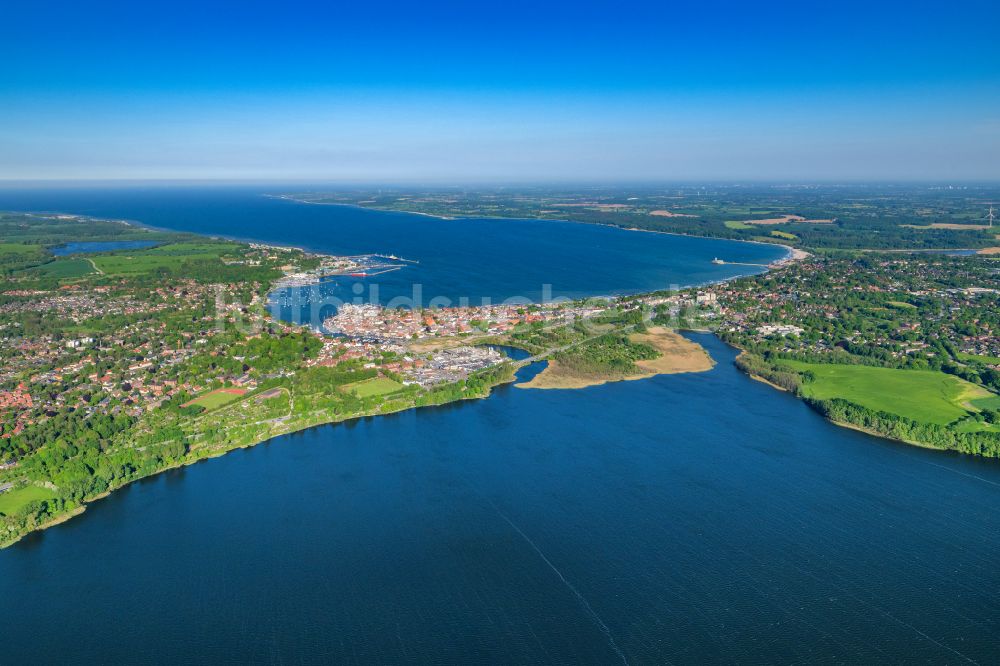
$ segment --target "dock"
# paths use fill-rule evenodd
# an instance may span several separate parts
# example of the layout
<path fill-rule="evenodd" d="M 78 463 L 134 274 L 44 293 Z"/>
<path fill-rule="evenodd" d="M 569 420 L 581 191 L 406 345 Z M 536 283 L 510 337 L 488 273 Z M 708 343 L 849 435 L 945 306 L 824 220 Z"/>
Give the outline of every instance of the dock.
<path fill-rule="evenodd" d="M 348 255 L 344 258 L 353 259 L 361 259 L 359 260 L 369 259 L 375 257 L 392 261 L 395 261 L 412 264 L 419 264 L 419 260 L 414 260 L 401 257 L 391 254 L 369 253 L 370 254 Z"/>
<path fill-rule="evenodd" d="M 374 267 L 378 270 L 370 271 L 364 270 L 345 274 L 351 277 L 371 277 L 403 269 L 403 266 L 391 266 L 380 266 Z"/>
<path fill-rule="evenodd" d="M 346 265 L 332 266 L 325 266 L 304 272 L 287 275 L 274 285 L 278 288 L 304 287 L 316 284 L 328 278 L 339 277 L 368 278 L 399 270 L 405 268 L 407 264 L 418 264 L 418 261 L 406 259 L 390 254 L 359 254 L 332 258 L 348 261 Z"/>
<path fill-rule="evenodd" d="M 421 263 L 417 260 L 408 259 L 396 256 L 391 254 L 387 255 L 381 254 L 373 254 L 369 256 L 396 261 L 413 264 L 417 264 Z"/>
<path fill-rule="evenodd" d="M 770 267 L 770 264 L 751 263 L 743 262 L 731 262 L 722 260 L 718 258 L 714 258 L 711 263 L 718 265 L 732 265 L 741 266 L 762 267 L 766 268 Z"/>

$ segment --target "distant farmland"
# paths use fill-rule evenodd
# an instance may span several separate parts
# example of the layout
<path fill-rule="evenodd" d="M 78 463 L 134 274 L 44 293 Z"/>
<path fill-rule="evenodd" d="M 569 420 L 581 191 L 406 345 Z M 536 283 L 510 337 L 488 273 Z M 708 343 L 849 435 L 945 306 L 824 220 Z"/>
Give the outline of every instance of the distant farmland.
<path fill-rule="evenodd" d="M 109 275 L 133 274 L 154 272 L 159 269 L 176 270 L 183 264 L 190 261 L 220 261 L 222 256 L 233 252 L 232 244 L 210 243 L 173 243 L 145 250 L 130 252 L 118 252 L 108 255 L 101 255 L 93 257 L 95 264 L 100 270 Z"/>
<path fill-rule="evenodd" d="M 82 277 L 96 272 L 94 266 L 89 260 L 80 258 L 62 258 L 30 269 L 30 274 L 45 278 L 64 279 Z"/>

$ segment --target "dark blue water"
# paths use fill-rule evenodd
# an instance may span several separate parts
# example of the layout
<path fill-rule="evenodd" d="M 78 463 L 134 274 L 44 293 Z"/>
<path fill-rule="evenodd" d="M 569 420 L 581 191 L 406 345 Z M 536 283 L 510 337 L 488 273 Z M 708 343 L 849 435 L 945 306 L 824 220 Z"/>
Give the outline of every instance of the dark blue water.
<path fill-rule="evenodd" d="M 151 247 L 158 243 L 150 241 L 85 241 L 67 243 L 51 250 L 52 254 L 56 256 L 65 256 L 74 254 L 104 252 L 128 249 L 141 249 Z"/>
<path fill-rule="evenodd" d="M 490 399 L 317 428 L 142 482 L 97 503 L 79 518 L 0 552 L 0 602 L 4 663 L 52 662 L 213 663 L 621 663 L 619 652 L 631 663 L 774 662 L 846 662 L 995 663 L 1000 654 L 999 470 L 991 463 L 896 445 L 828 425 L 801 402 L 740 375 L 731 365 L 733 353 L 712 337 L 698 336 L 720 363 L 709 374 L 665 376 L 571 391 L 529 391 L 503 386 Z"/>
<path fill-rule="evenodd" d="M 999 657 L 1000 465 L 902 446 L 829 425 L 798 400 L 741 376 L 732 366 L 733 352 L 711 337 L 698 336 L 720 363 L 708 374 L 665 376 L 574 391 L 529 391 L 503 386 L 489 399 L 308 430 L 133 485 L 94 505 L 82 516 L 0 552 L 0 662 L 468 663 L 865 662 L 995 663 Z M 721 278 L 705 257 L 756 259 L 777 250 L 568 224 L 507 221 L 441 221 L 261 199 L 249 191 L 195 192 L 0 192 L 0 206 L 132 218 L 148 223 L 346 252 L 386 251 L 421 260 L 413 272 L 444 293 L 507 296 L 547 279 L 565 293 L 605 293 Z M 620 260 L 616 271 L 602 261 L 609 255 Z"/>
<path fill-rule="evenodd" d="M 403 296 L 420 304 L 460 304 L 463 298 L 476 305 L 486 299 L 496 302 L 512 298 L 531 300 L 649 291 L 677 285 L 699 284 L 764 270 L 758 267 L 711 264 L 714 257 L 733 262 L 764 264 L 784 256 L 785 250 L 777 246 L 626 231 L 602 226 L 550 221 L 473 219 L 447 220 L 408 214 L 371 211 L 353 207 L 312 205 L 265 197 L 263 193 L 284 191 L 280 187 L 180 188 L 133 188 L 118 189 L 0 190 L 0 210 L 58 211 L 132 220 L 153 226 L 296 246 L 316 251 L 350 255 L 369 253 L 393 254 L 420 262 L 402 270 L 361 281 L 344 279 L 325 285 L 322 295 L 346 301 L 387 302 Z"/>

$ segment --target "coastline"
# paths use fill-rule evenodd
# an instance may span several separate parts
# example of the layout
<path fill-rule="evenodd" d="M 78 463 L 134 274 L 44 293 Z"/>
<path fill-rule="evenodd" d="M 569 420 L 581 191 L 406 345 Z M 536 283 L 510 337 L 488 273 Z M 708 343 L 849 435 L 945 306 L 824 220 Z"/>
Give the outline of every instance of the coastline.
<path fill-rule="evenodd" d="M 0 550 L 14 545 L 30 534 L 56 526 L 84 513 L 89 505 L 101 500 L 130 485 L 153 477 L 173 469 L 177 469 L 221 457 L 236 450 L 251 448 L 278 438 L 316 428 L 352 422 L 363 419 L 400 413 L 412 410 L 439 407 L 488 398 L 497 387 L 517 381 L 516 373 L 523 366 L 511 360 L 513 372 L 510 376 L 489 385 L 479 394 L 465 395 L 454 400 L 424 405 L 410 404 L 395 406 L 385 409 L 376 409 L 336 419 L 324 419 L 312 420 L 307 417 L 303 421 L 284 428 L 285 421 L 273 432 L 262 438 L 211 449 L 196 449 L 197 453 L 193 456 L 164 466 L 146 475 L 126 481 L 91 497 L 80 500 L 79 504 L 69 511 L 52 516 L 50 519 L 12 537 L 0 542 Z"/>
<path fill-rule="evenodd" d="M 908 440 L 886 436 L 872 430 L 847 422 L 823 417 L 827 422 L 840 427 L 863 433 L 872 437 L 891 442 L 908 446 L 914 446 L 924 449 L 942 452 L 951 452 L 957 454 L 962 454 L 958 451 L 953 451 L 949 449 L 936 447 L 932 445 L 913 440 Z"/>
<path fill-rule="evenodd" d="M 343 206 L 363 210 L 390 213 L 399 213 L 417 215 L 444 220 L 475 219 L 469 218 L 438 215 L 417 211 L 403 211 L 392 209 L 368 207 L 350 203 L 336 202 L 309 201 L 300 199 L 287 195 L 283 195 L 263 194 L 264 197 L 282 200 L 300 204 L 310 205 L 333 206 Z"/>
<path fill-rule="evenodd" d="M 88 505 L 106 497 L 135 481 L 152 477 L 162 472 L 218 457 L 237 449 L 249 448 L 282 436 L 316 427 L 406 411 L 424 406 L 437 406 L 488 397 L 498 385 L 517 382 L 516 371 L 508 378 L 488 386 L 482 394 L 470 395 L 431 405 L 392 405 L 385 409 L 377 409 L 343 418 L 327 418 L 311 419 L 307 416 L 296 423 L 279 426 L 265 436 L 251 440 L 229 444 L 211 449 L 198 449 L 193 457 L 163 467 L 145 476 L 131 480 L 92 497 L 81 500 L 78 505 L 35 526 L 0 544 L 0 549 L 10 546 L 29 534 L 56 526 L 84 513 Z M 599 224 L 623 231 L 637 231 L 695 238 L 782 247 L 786 255 L 761 266 L 761 270 L 682 287 L 688 289 L 725 283 L 777 269 L 812 256 L 807 251 L 780 243 L 769 243 L 641 229 L 631 229 L 611 224 Z M 168 228 L 154 227 L 134 220 L 113 220 L 124 224 L 163 233 L 186 234 L 285 249 L 293 249 L 314 254 L 322 254 L 287 245 L 281 245 L 253 239 L 175 231 Z M 869 436 L 902 444 L 940 451 L 949 450 L 918 442 L 891 437 L 850 423 L 824 418 L 831 424 L 861 432 Z M 579 388 L 613 382 L 643 379 L 665 373 L 651 372 L 638 375 L 582 381 L 578 386 L 529 387 L 515 384 L 518 388 Z M 551 220 L 547 218 L 483 218 L 488 219 L 515 219 L 555 221 L 577 224 L 596 224 L 588 222 L 569 220 Z M 761 377 L 744 373 L 753 380 L 766 384 L 780 391 L 789 391 Z M 434 217 L 438 216 L 412 211 L 396 211 L 366 208 L 374 212 L 399 212 Z M 348 204 L 329 203 L 320 205 L 340 205 L 358 208 L 364 207 Z M 310 203 L 284 197 L 275 197 L 296 203 Z M 269 298 L 275 288 L 273 284 L 268 287 Z M 637 292 L 626 295 L 638 295 L 652 292 Z M 77 216 L 89 219 L 93 216 Z"/>
<path fill-rule="evenodd" d="M 951 452 L 957 454 L 968 455 L 951 449 L 938 447 L 933 445 L 913 440 L 908 440 L 889 436 L 861 426 L 844 421 L 829 418 L 825 415 L 821 415 L 824 421 L 833 425 L 853 430 L 883 440 L 909 446 L 914 446 L 924 449 L 942 452 Z M 804 400 L 798 395 L 758 375 L 740 370 L 742 374 L 750 379 L 764 384 L 780 392 L 787 393 L 797 400 L 804 403 L 811 409 L 816 411 L 808 401 Z M 738 356 L 749 352 L 739 346 L 725 343 L 741 352 Z"/>
<path fill-rule="evenodd" d="M 279 199 L 295 203 L 346 207 L 376 212 L 410 214 L 451 221 L 462 220 L 504 220 L 543 221 L 606 227 L 624 231 L 648 233 L 691 238 L 753 244 L 771 247 L 780 247 L 785 249 L 787 254 L 782 258 L 771 262 L 766 266 L 772 266 L 793 258 L 794 253 L 802 253 L 802 259 L 812 254 L 784 243 L 778 243 L 703 235 L 629 227 L 603 222 L 589 222 L 559 218 L 478 215 L 474 216 L 446 216 L 418 211 L 362 206 L 358 204 L 335 202 L 316 202 L 306 201 L 286 195 L 278 195 L 264 194 L 265 197 Z M 689 285 L 681 288 L 690 288 L 704 285 Z M 715 281 L 704 284 L 715 284 Z"/>
<path fill-rule="evenodd" d="M 645 343 L 657 349 L 661 355 L 657 359 L 635 361 L 639 373 L 627 375 L 583 375 L 562 370 L 557 359 L 549 359 L 546 368 L 527 382 L 515 384 L 515 388 L 546 390 L 573 390 L 623 381 L 643 380 L 662 375 L 706 372 L 715 367 L 716 362 L 702 346 L 682 336 L 675 330 L 656 325 L 644 333 L 633 333 L 628 337 L 635 342 Z"/>
<path fill-rule="evenodd" d="M 591 222 L 561 218 L 483 215 L 471 216 L 463 215 L 451 216 L 439 215 L 418 211 L 369 206 L 363 206 L 358 204 L 335 202 L 311 202 L 284 195 L 263 194 L 262 196 L 303 204 L 341 206 L 377 212 L 411 214 L 451 221 L 460 220 L 514 220 L 559 222 L 607 227 L 627 231 L 667 235 L 683 237 L 744 243 L 783 248 L 788 252 L 784 258 L 770 262 L 768 266 L 777 266 L 786 261 L 799 260 L 812 256 L 811 252 L 785 243 L 687 233 L 630 227 L 604 222 Z M 914 252 L 967 252 L 985 255 L 1000 254 L 1000 246 L 980 248 L 907 248 L 899 249 L 877 248 L 860 248 L 854 251 L 863 252 L 909 253 Z M 681 288 L 697 287 L 703 285 L 687 285 Z M 704 284 L 716 284 L 715 281 Z"/>
<path fill-rule="evenodd" d="M 92 497 L 82 499 L 78 505 L 69 511 L 53 516 L 48 520 L 0 543 L 0 550 L 20 541 L 26 535 L 57 525 L 85 512 L 87 506 L 136 481 L 151 477 L 166 471 L 223 455 L 233 450 L 251 447 L 285 435 L 315 427 L 340 423 L 362 418 L 395 413 L 432 405 L 413 405 L 393 406 L 386 410 L 375 410 L 339 419 L 327 419 L 311 420 L 306 417 L 299 423 L 287 428 L 280 427 L 263 438 L 210 450 L 199 449 L 196 456 L 164 466 L 147 475 L 130 480 Z M 729 281 L 763 273 L 773 268 L 779 268 L 787 262 L 795 260 L 795 248 L 783 244 L 720 238 L 649 230 L 639 230 L 654 233 L 739 243 L 752 243 L 786 248 L 786 257 L 761 266 L 761 270 L 680 287 L 684 290 L 717 284 L 723 284 Z M 132 220 L 117 219 L 110 220 L 160 233 L 183 234 L 284 249 L 292 249 L 311 254 L 328 255 L 286 245 L 278 245 L 264 241 L 213 234 L 201 234 L 156 227 Z M 516 370 L 523 366 L 517 364 L 511 377 L 488 386 L 482 395 L 468 395 L 439 404 L 449 404 L 488 397 L 496 386 L 517 381 Z M 595 383 L 600 384 L 616 381 L 646 379 L 664 372 L 651 372 L 639 375 L 608 379 Z M 545 218 L 482 218 L 487 219 L 519 219 L 532 220 L 537 219 L 578 224 L 594 224 L 586 222 L 567 220 L 549 220 Z M 436 217 L 428 214 L 406 211 L 394 211 L 368 208 L 375 212 L 398 212 Z M 269 300 L 279 280 L 275 280 L 267 289 Z M 272 195 L 263 195 L 299 203 L 313 203 Z M 324 203 L 316 205 L 340 205 L 359 208 L 365 208 L 354 204 Z M 634 296 L 652 292 L 637 292 L 617 295 L 622 296 Z M 599 224 L 624 231 L 629 229 L 609 224 Z M 77 216 L 86 219 L 108 219 L 89 216 Z M 264 317 L 272 318 L 271 313 L 265 308 Z M 452 220 L 478 218 L 439 218 Z M 714 366 L 714 361 L 709 357 L 711 364 L 705 371 Z"/>
<path fill-rule="evenodd" d="M 607 223 L 588 222 L 558 218 L 493 216 L 442 216 L 416 211 L 361 206 L 357 204 L 334 202 L 315 202 L 305 201 L 286 195 L 262 194 L 262 196 L 298 204 L 332 206 L 339 206 L 377 213 L 397 213 L 407 215 L 418 215 L 447 221 L 470 220 L 511 220 L 556 222 L 570 224 L 605 227 L 625 232 L 639 232 L 714 241 L 759 245 L 769 247 L 779 247 L 785 249 L 785 256 L 759 265 L 760 270 L 748 271 L 739 275 L 707 280 L 695 283 L 675 285 L 678 289 L 693 289 L 724 284 L 732 280 L 759 275 L 771 270 L 780 268 L 792 262 L 803 260 L 813 255 L 809 252 L 783 243 L 738 239 L 674 232 L 633 228 Z M 616 292 L 590 297 L 594 298 L 638 296 L 662 290 L 638 291 Z M 223 236 L 215 236 L 241 242 L 262 243 L 254 239 Z M 291 248 L 315 254 L 324 254 L 318 252 L 302 248 Z M 748 264 L 732 264 L 746 267 Z M 663 288 L 670 290 L 670 286 Z"/>

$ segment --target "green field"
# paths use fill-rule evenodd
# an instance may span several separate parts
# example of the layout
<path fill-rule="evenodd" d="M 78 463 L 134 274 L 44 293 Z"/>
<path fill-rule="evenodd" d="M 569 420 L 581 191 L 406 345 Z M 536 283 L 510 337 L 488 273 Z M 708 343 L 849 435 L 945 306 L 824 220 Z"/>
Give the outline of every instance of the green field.
<path fill-rule="evenodd" d="M 823 399 L 841 398 L 873 410 L 889 412 L 920 422 L 945 425 L 967 415 L 969 411 L 962 403 L 980 400 L 992 400 L 998 397 L 983 388 L 948 374 L 927 370 L 894 369 L 855 365 L 818 364 L 784 360 L 779 363 L 799 371 L 811 371 L 816 380 L 803 384 L 803 393 L 808 397 Z"/>
<path fill-rule="evenodd" d="M 989 410 L 1000 411 L 1000 395 L 992 395 L 970 399 L 968 402 L 974 407 L 981 410 Z"/>
<path fill-rule="evenodd" d="M 7 272 L 22 270 L 46 261 L 51 257 L 42 246 L 32 245 L 6 242 L 8 243 L 0 243 L 0 271 Z"/>
<path fill-rule="evenodd" d="M 0 256 L 4 257 L 13 256 L 25 258 L 29 258 L 38 255 L 44 255 L 43 248 L 37 245 L 29 245 L 17 243 L 0 243 Z"/>
<path fill-rule="evenodd" d="M 797 240 L 798 236 L 784 231 L 772 230 L 770 233 L 771 236 L 788 240 Z"/>
<path fill-rule="evenodd" d="M 958 352 L 957 355 L 958 359 L 965 361 L 975 361 L 991 365 L 1000 365 L 1000 357 L 981 355 L 976 355 L 963 352 Z"/>
<path fill-rule="evenodd" d="M 172 243 L 154 247 L 144 250 L 144 254 L 158 256 L 185 256 L 194 254 L 219 256 L 228 254 L 232 255 L 238 246 L 228 242 L 186 242 L 184 243 Z"/>
<path fill-rule="evenodd" d="M 8 491 L 0 494 L 0 514 L 4 514 L 9 515 L 16 512 L 22 507 L 33 501 L 49 499 L 55 497 L 56 493 L 46 488 L 32 485 Z"/>
<path fill-rule="evenodd" d="M 374 378 L 350 384 L 346 384 L 343 388 L 354 392 L 361 398 L 390 394 L 403 388 L 403 385 L 391 379 L 382 377 Z"/>
<path fill-rule="evenodd" d="M 199 397 L 187 404 L 201 406 L 206 410 L 211 410 L 237 400 L 244 396 L 237 394 L 219 390 L 210 392 Z"/>
<path fill-rule="evenodd" d="M 1000 432 L 1000 424 L 993 424 L 980 422 L 970 419 L 958 423 L 955 429 L 959 432 Z"/>
<path fill-rule="evenodd" d="M 147 273 L 160 269 L 175 270 L 187 261 L 219 260 L 222 255 L 232 255 L 237 246 L 226 243 L 172 243 L 144 250 L 115 252 L 114 254 L 94 256 L 93 259 L 98 268 L 108 275 L 123 275 Z"/>
<path fill-rule="evenodd" d="M 725 227 L 735 230 L 748 230 L 757 228 L 754 225 L 750 225 L 740 221 L 725 221 L 724 223 Z"/>
<path fill-rule="evenodd" d="M 87 259 L 73 258 L 61 258 L 56 260 L 30 269 L 26 274 L 39 277 L 61 279 L 76 278 L 95 273 L 94 267 Z"/>

